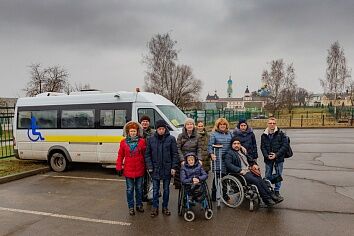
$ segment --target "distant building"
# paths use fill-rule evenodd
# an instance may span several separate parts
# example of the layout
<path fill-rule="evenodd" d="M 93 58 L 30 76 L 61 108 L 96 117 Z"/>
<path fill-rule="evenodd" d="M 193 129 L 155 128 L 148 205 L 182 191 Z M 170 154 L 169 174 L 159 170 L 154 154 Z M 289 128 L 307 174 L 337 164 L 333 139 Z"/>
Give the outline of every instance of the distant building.
<path fill-rule="evenodd" d="M 312 94 L 307 98 L 306 98 L 305 102 L 307 106 L 318 107 L 322 106 L 321 105 L 321 101 L 323 94 Z"/>
<path fill-rule="evenodd" d="M 235 98 L 230 97 L 224 98 L 219 98 L 219 97 L 216 93 L 212 96 L 208 94 L 208 95 L 205 102 L 203 107 L 206 109 L 226 109 L 230 110 L 247 111 L 262 111 L 266 103 L 266 97 L 263 97 L 251 94 L 247 86 L 243 97 Z"/>
<path fill-rule="evenodd" d="M 340 106 L 353 106 L 350 94 L 348 93 L 341 93 L 343 94 L 338 94 L 336 100 L 334 94 L 330 94 L 324 95 L 321 97 L 321 104 L 323 104 L 323 106 L 329 106 L 327 105 L 339 107 Z"/>
<path fill-rule="evenodd" d="M 3 107 L 14 107 L 17 101 L 17 98 L 0 98 L 0 106 Z"/>

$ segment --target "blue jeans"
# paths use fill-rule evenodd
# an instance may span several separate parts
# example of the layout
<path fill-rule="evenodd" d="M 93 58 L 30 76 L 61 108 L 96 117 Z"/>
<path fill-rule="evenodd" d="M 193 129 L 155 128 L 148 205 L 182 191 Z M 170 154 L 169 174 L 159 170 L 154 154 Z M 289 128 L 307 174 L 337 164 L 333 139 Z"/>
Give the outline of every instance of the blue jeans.
<path fill-rule="evenodd" d="M 163 197 L 162 208 L 167 208 L 168 206 L 170 189 L 169 188 L 170 182 L 170 178 L 166 178 L 168 179 L 162 179 L 163 183 Z M 158 208 L 159 206 L 159 202 L 160 184 L 160 179 L 153 179 L 153 206 L 154 208 Z"/>
<path fill-rule="evenodd" d="M 143 177 L 134 178 L 130 178 L 126 177 L 126 193 L 128 205 L 129 208 L 134 208 L 134 188 L 135 190 L 135 194 L 136 206 L 141 207 L 139 206 L 143 206 L 142 201 L 142 197 L 143 191 L 142 193 L 143 187 L 142 188 L 143 182 Z"/>
<path fill-rule="evenodd" d="M 270 180 L 272 179 L 273 169 L 274 167 L 276 175 L 281 175 L 282 177 L 283 170 L 283 166 L 284 162 L 277 163 L 273 162 L 269 163 L 265 163 L 265 177 Z M 275 191 L 280 191 L 281 183 L 282 182 L 279 182 L 275 184 L 274 192 Z"/>

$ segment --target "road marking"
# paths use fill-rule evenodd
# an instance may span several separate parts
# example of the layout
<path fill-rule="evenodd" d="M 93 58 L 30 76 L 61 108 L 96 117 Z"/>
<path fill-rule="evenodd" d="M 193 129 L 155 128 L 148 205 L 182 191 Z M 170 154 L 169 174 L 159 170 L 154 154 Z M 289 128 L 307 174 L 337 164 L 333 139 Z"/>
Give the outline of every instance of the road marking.
<path fill-rule="evenodd" d="M 114 225 L 129 226 L 132 224 L 128 222 L 105 220 L 89 218 L 74 216 L 58 214 L 45 212 L 35 211 L 26 210 L 20 209 L 8 208 L 0 207 L 0 210 L 5 211 L 20 213 L 32 214 L 35 215 L 48 216 L 58 218 L 68 219 L 75 220 L 90 222 L 96 223 L 109 224 Z"/>
<path fill-rule="evenodd" d="M 43 175 L 39 175 L 42 176 L 55 178 L 59 178 L 76 179 L 90 180 L 107 181 L 122 182 L 126 182 L 125 181 L 124 179 L 116 179 L 100 178 L 83 177 L 73 176 L 58 176 L 42 174 Z"/>

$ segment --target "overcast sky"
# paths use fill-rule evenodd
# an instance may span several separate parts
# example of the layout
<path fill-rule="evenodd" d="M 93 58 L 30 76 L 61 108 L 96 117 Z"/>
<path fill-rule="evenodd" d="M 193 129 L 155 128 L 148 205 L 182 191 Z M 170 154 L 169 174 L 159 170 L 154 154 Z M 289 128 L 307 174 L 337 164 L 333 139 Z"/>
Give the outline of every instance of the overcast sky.
<path fill-rule="evenodd" d="M 230 73 L 234 84 L 234 96 L 242 96 L 247 84 L 252 92 L 261 86 L 261 74 L 264 69 L 268 69 L 270 60 L 282 58 L 288 63 L 294 63 L 297 84 L 313 92 L 321 92 L 319 80 L 325 73 L 327 51 L 331 43 L 337 40 L 344 48 L 349 67 L 354 68 L 354 1 L 304 0 L 202 0 L 198 1 L 186 0 L 171 1 L 165 0 L 143 1 L 119 0 L 0 0 L 0 97 L 12 97 L 25 96 L 22 91 L 29 79 L 29 64 L 40 63 L 44 66 L 61 65 L 70 73 L 69 81 L 73 83 L 88 83 L 94 88 L 110 91 L 126 90 L 131 91 L 138 87 L 143 87 L 146 66 L 141 63 L 143 54 L 147 53 L 146 44 L 154 34 L 170 32 L 173 39 L 177 41 L 177 48 L 181 50 L 179 54 L 179 62 L 192 66 L 195 77 L 203 81 L 203 89 L 201 95 L 203 101 L 208 92 L 212 94 L 215 89 L 221 97 L 226 97 L 227 81 Z"/>

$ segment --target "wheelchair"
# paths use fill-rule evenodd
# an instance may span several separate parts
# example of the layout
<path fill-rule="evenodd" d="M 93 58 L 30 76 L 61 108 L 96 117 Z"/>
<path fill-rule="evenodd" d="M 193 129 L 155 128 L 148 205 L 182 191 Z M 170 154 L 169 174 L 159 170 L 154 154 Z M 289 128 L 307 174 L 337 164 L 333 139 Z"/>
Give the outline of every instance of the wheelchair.
<path fill-rule="evenodd" d="M 261 206 L 262 202 L 257 186 L 253 184 L 248 184 L 246 180 L 242 175 L 233 173 L 229 173 L 221 179 L 222 187 L 223 191 L 222 202 L 229 207 L 234 208 L 239 207 L 243 202 L 246 198 L 249 202 L 249 210 L 252 211 L 257 207 L 258 208 Z M 268 179 L 263 179 L 271 192 L 273 192 L 273 189 L 271 183 Z"/>
<path fill-rule="evenodd" d="M 213 216 L 212 203 L 207 183 L 204 180 L 200 183 L 195 185 L 193 184 L 182 184 L 179 191 L 178 200 L 178 213 L 181 217 L 183 214 L 185 221 L 190 222 L 195 219 L 195 214 L 192 209 L 195 205 L 199 204 L 204 212 L 205 219 L 210 220 Z M 191 189 L 196 188 L 198 189 Z"/>

